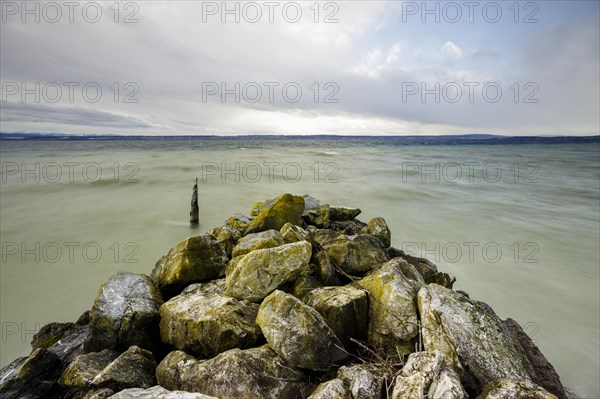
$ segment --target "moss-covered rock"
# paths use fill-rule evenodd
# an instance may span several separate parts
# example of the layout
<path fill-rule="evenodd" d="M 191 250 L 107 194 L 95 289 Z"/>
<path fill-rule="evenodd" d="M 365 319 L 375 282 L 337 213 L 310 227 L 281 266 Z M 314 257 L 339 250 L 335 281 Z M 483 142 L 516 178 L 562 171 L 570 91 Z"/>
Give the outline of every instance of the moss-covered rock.
<path fill-rule="evenodd" d="M 110 397 L 110 399 L 219 399 L 212 396 L 208 396 L 200 393 L 195 393 L 180 391 L 169 391 L 159 386 L 155 386 L 147 389 L 139 388 L 130 388 L 119 392 Z"/>
<path fill-rule="evenodd" d="M 353 235 L 364 234 L 367 224 L 357 219 L 346 221 L 331 221 L 329 228 L 337 231 L 342 234 L 347 235 Z"/>
<path fill-rule="evenodd" d="M 414 266 L 415 268 L 423 278 L 426 284 L 437 283 L 438 270 L 435 264 L 425 258 L 414 257 L 414 256 L 404 254 L 402 257 L 404 259 L 410 264 Z"/>
<path fill-rule="evenodd" d="M 0 397 L 3 399 L 45 399 L 51 397 L 57 393 L 58 386 L 56 381 L 61 371 L 61 361 L 57 355 L 49 350 L 44 348 L 40 348 L 33 351 L 30 356 L 17 359 L 0 370 Z"/>
<path fill-rule="evenodd" d="M 199 361 L 182 351 L 171 352 L 158 366 L 156 374 L 158 383 L 167 389 L 201 393 L 223 399 L 262 399 L 266 398 L 283 399 L 300 399 L 304 397 L 303 393 L 307 387 L 304 374 L 299 370 L 289 366 L 267 345 L 261 347 L 244 350 L 234 349 L 225 352 L 209 360 Z"/>
<path fill-rule="evenodd" d="M 350 393 L 347 385 L 340 379 L 337 378 L 332 380 L 321 383 L 315 390 L 307 399 L 353 399 Z"/>
<path fill-rule="evenodd" d="M 340 279 L 326 251 L 319 251 L 315 256 L 315 262 L 317 269 L 317 275 L 322 284 L 326 286 L 336 286 L 341 284 Z"/>
<path fill-rule="evenodd" d="M 534 370 L 522 350 L 505 330 L 500 319 L 495 314 L 486 311 L 479 305 L 465 296 L 436 284 L 430 284 L 422 287 L 418 294 L 418 303 L 421 319 L 424 344 L 427 351 L 440 350 L 444 355 L 447 363 L 455 369 L 462 378 L 474 377 L 476 386 L 470 388 L 476 391 L 486 385 L 501 378 L 530 379 L 534 378 Z"/>
<path fill-rule="evenodd" d="M 152 353 L 136 346 L 132 346 L 113 361 L 98 374 L 94 379 L 92 383 L 95 387 L 102 388 L 109 388 L 116 392 L 129 388 L 147 388 L 156 385 L 155 372 L 157 365 Z"/>
<path fill-rule="evenodd" d="M 145 275 L 121 272 L 109 279 L 100 289 L 90 314 L 90 332 L 85 341 L 84 348 L 85 352 L 96 352 L 106 349 L 123 351 L 134 345 L 150 350 L 154 350 L 159 339 L 159 308 L 163 301 L 160 292 L 149 277 Z"/>
<path fill-rule="evenodd" d="M 340 236 L 330 241 L 323 246 L 332 262 L 339 267 L 345 272 L 351 275 L 361 275 L 379 266 L 388 260 L 387 253 L 378 239 L 369 235 L 358 235 L 354 236 Z"/>
<path fill-rule="evenodd" d="M 318 228 L 328 228 L 330 223 L 330 209 L 329 205 L 324 204 L 304 211 L 302 215 L 303 219 L 308 225 L 312 225 Z"/>
<path fill-rule="evenodd" d="M 241 232 L 245 231 L 249 223 L 253 220 L 252 216 L 245 215 L 238 213 L 228 218 L 224 223 L 224 224 L 232 227 L 237 230 Z"/>
<path fill-rule="evenodd" d="M 227 224 L 222 225 L 214 228 L 209 231 L 209 234 L 213 235 L 218 241 L 221 246 L 225 251 L 228 257 L 231 258 L 233 249 L 235 246 L 238 240 L 242 237 L 242 233 L 237 229 Z"/>
<path fill-rule="evenodd" d="M 244 255 L 258 249 L 263 249 L 276 247 L 284 244 L 284 240 L 282 234 L 276 230 L 269 230 L 261 232 L 249 234 L 240 239 L 232 250 L 232 257 L 236 257 Z"/>
<path fill-rule="evenodd" d="M 296 297 L 301 300 L 310 292 L 314 290 L 323 286 L 319 279 L 316 277 L 311 275 L 309 276 L 302 276 L 293 282 L 290 293 Z"/>
<path fill-rule="evenodd" d="M 361 209 L 342 206 L 330 206 L 330 219 L 333 221 L 349 221 L 354 219 L 361 213 Z"/>
<path fill-rule="evenodd" d="M 300 300 L 289 294 L 277 290 L 264 299 L 259 309 L 256 321 L 260 327 L 267 341 L 276 352 L 291 365 L 295 367 L 317 370 L 327 370 L 336 362 L 346 358 L 346 353 L 342 344 L 323 318 L 315 309 L 303 304 Z"/>
<path fill-rule="evenodd" d="M 421 352 L 413 353 L 409 356 L 407 361 L 400 373 L 395 380 L 392 399 L 424 398 L 437 399 L 468 399 L 468 395 L 462 386 L 459 377 L 454 370 L 446 365 L 443 354 L 439 351 Z"/>
<path fill-rule="evenodd" d="M 257 302 L 261 300 L 273 291 L 286 283 L 294 281 L 301 276 L 309 274 L 309 263 L 312 252 L 311 245 L 307 242 L 303 241 L 273 248 L 256 250 L 242 257 L 234 258 L 228 268 L 226 279 L 226 295 L 242 300 L 246 299 L 253 302 Z"/>
<path fill-rule="evenodd" d="M 500 379 L 488 384 L 483 391 L 476 399 L 557 399 L 557 397 L 536 384 L 528 380 Z"/>
<path fill-rule="evenodd" d="M 225 268 L 229 260 L 225 251 L 216 238 L 209 234 L 186 239 L 170 250 L 167 255 L 160 259 L 152 272 L 151 277 L 159 289 L 169 297 L 176 295 L 189 284 L 215 279 L 221 277 L 225 274 Z"/>
<path fill-rule="evenodd" d="M 393 259 L 370 273 L 360 280 L 354 283 L 357 288 L 368 290 L 369 296 L 369 323 L 368 338 L 371 343 L 385 347 L 390 354 L 396 355 L 412 351 L 410 342 L 418 333 L 418 318 L 415 298 L 419 288 L 418 282 L 411 280 L 404 275 L 399 264 L 404 261 L 400 259 Z M 411 265 L 404 265 L 405 268 Z"/>
<path fill-rule="evenodd" d="M 189 295 L 194 294 L 206 296 L 212 296 L 225 295 L 225 278 L 222 278 L 202 283 L 198 283 L 192 284 L 186 287 L 181 293 L 181 295 Z"/>
<path fill-rule="evenodd" d="M 279 197 L 266 204 L 262 205 L 262 207 L 258 207 L 259 210 L 256 216 L 248 225 L 244 234 L 254 233 L 271 229 L 280 230 L 286 223 L 290 223 L 301 226 L 303 225 L 302 214 L 304 210 L 304 200 L 302 197 L 289 194 L 284 194 Z"/>
<path fill-rule="evenodd" d="M 261 331 L 255 321 L 258 310 L 258 305 L 228 297 L 219 295 L 205 295 L 201 293 L 179 295 L 164 303 L 160 309 L 161 318 L 160 325 L 161 337 L 164 342 L 184 351 L 210 358 L 220 353 L 233 348 L 246 348 L 255 344 L 262 336 Z"/>
<path fill-rule="evenodd" d="M 81 331 L 84 327 L 75 323 L 68 322 L 66 323 L 61 323 L 53 322 L 42 327 L 33 337 L 31 344 L 33 350 L 40 348 L 48 348 L 60 340 L 67 337 L 76 332 Z"/>
<path fill-rule="evenodd" d="M 290 223 L 286 223 L 281 229 L 280 231 L 282 235 L 283 239 L 285 243 L 291 243 L 301 241 L 309 241 L 309 234 L 306 230 L 299 226 L 294 225 Z"/>
<path fill-rule="evenodd" d="M 379 239 L 383 244 L 385 248 L 390 247 L 391 243 L 391 232 L 384 219 L 380 217 L 376 217 L 368 221 L 367 224 L 366 233 L 371 235 Z"/>
<path fill-rule="evenodd" d="M 111 350 L 106 349 L 99 352 L 94 352 L 80 355 L 75 358 L 64 371 L 60 377 L 59 382 L 62 386 L 70 388 L 86 389 L 91 388 L 96 377 L 111 363 L 119 356 L 119 353 Z"/>
<path fill-rule="evenodd" d="M 330 229 L 318 229 L 313 226 L 308 226 L 307 231 L 309 235 L 309 239 L 311 243 L 312 243 L 319 248 L 323 247 L 332 241 L 338 238 L 343 236 L 343 234 L 337 231 Z"/>
<path fill-rule="evenodd" d="M 354 288 L 350 286 L 341 286 L 339 287 L 325 287 L 313 290 L 304 297 L 303 302 L 318 311 L 342 343 L 348 348 L 352 345 L 351 338 L 363 341 L 366 339 L 368 326 L 368 294 L 363 290 Z"/>

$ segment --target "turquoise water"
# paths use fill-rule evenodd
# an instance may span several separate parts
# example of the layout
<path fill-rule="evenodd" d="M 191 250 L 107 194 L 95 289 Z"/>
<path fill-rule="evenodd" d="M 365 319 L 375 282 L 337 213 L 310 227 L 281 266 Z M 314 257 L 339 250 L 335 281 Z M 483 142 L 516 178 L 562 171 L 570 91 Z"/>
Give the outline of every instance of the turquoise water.
<path fill-rule="evenodd" d="M 0 271 L 1 365 L 27 353 L 33 331 L 50 321 L 72 321 L 92 305 L 99 286 L 119 269 L 149 274 L 157 260 L 181 239 L 210 230 L 235 212 L 247 212 L 254 202 L 286 192 L 312 195 L 330 203 L 361 207 L 360 220 L 383 216 L 391 228 L 393 245 L 412 254 L 429 257 L 442 270 L 458 277 L 455 286 L 490 304 L 502 318 L 512 317 L 522 325 L 554 365 L 565 384 L 586 397 L 600 397 L 599 379 L 600 151 L 599 144 L 426 146 L 394 146 L 367 140 L 243 141 L 39 141 L 2 141 L 1 153 L 0 227 L 2 247 Z M 192 185 L 195 177 L 200 178 L 200 227 L 193 229 L 187 224 Z"/>

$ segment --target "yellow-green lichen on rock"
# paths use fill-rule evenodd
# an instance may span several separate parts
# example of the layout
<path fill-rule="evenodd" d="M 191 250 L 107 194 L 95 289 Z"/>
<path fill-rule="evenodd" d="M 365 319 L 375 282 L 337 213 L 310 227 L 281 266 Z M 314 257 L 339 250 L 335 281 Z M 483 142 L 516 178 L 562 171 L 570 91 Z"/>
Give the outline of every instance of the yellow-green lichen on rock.
<path fill-rule="evenodd" d="M 379 266 L 388 260 L 388 256 L 380 241 L 373 236 L 360 234 L 352 236 L 340 236 L 326 243 L 323 248 L 327 253 L 331 261 L 345 272 L 352 275 L 361 275 Z"/>
<path fill-rule="evenodd" d="M 189 353 L 200 355 L 209 358 L 227 350 L 235 348 L 247 348 L 257 343 L 262 335 L 258 326 L 255 321 L 258 310 L 258 305 L 244 301 L 239 301 L 230 297 L 219 295 L 205 295 L 201 293 L 192 293 L 177 296 L 164 303 L 160 309 L 161 318 L 160 325 L 161 338 L 164 342 Z"/>
<path fill-rule="evenodd" d="M 177 245 L 158 261 L 152 273 L 151 277 L 158 288 L 169 296 L 177 294 L 189 284 L 199 282 L 206 281 L 221 277 L 225 274 L 225 268 L 229 259 L 224 249 L 214 236 L 207 234 L 199 236 L 188 238 Z"/>
<path fill-rule="evenodd" d="M 280 230 L 286 223 L 290 223 L 301 226 L 304 224 L 302 217 L 304 209 L 304 200 L 302 197 L 289 194 L 284 194 L 258 208 L 260 210 L 254 219 L 248 225 L 244 234 L 254 233 L 271 229 Z"/>
<path fill-rule="evenodd" d="M 258 249 L 262 249 L 276 247 L 284 244 L 284 240 L 282 234 L 276 230 L 271 229 L 262 232 L 249 234 L 239 239 L 232 251 L 232 257 L 237 257 L 251 252 Z"/>
<path fill-rule="evenodd" d="M 327 370 L 333 366 L 335 362 L 342 360 L 348 356 L 342 344 L 323 318 L 316 310 L 304 304 L 297 298 L 280 290 L 276 290 L 263 300 L 260 306 L 256 321 L 260 327 L 267 341 L 276 352 L 291 365 L 295 367 L 317 370 Z"/>
<path fill-rule="evenodd" d="M 428 351 L 438 350 L 442 352 L 447 362 L 464 378 L 467 370 L 480 386 L 474 388 L 480 388 L 500 378 L 533 379 L 535 372 L 522 350 L 514 341 L 503 326 L 502 321 L 492 312 L 488 312 L 478 304 L 461 294 L 436 284 L 429 284 L 421 288 L 418 294 L 418 303 L 421 319 L 424 344 Z"/>
<path fill-rule="evenodd" d="M 245 299 L 253 302 L 258 302 L 285 283 L 292 282 L 301 276 L 309 274 L 309 263 L 312 252 L 311 244 L 304 241 L 271 248 L 255 250 L 243 256 L 232 259 L 227 269 L 226 284 L 226 295 L 241 300 Z"/>

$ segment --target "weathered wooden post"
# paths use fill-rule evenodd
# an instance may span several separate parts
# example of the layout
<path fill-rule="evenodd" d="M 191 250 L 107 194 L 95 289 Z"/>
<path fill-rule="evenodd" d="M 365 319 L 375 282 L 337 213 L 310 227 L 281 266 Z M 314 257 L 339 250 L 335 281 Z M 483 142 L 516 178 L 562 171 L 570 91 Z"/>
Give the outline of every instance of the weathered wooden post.
<path fill-rule="evenodd" d="M 198 180 L 196 177 L 196 182 L 193 188 L 193 192 L 191 201 L 190 222 L 191 224 L 195 225 L 199 224 L 199 216 L 198 195 Z"/>

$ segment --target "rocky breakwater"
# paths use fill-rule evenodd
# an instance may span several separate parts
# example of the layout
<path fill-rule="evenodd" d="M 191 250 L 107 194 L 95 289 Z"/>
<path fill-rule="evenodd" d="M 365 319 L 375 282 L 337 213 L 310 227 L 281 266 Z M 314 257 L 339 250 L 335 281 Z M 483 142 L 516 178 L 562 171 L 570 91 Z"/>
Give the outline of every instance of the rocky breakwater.
<path fill-rule="evenodd" d="M 52 323 L 42 328 L 33 340 L 31 355 L 15 360 L 0 371 L 0 398 L 91 398 L 348 399 L 459 399 L 568 398 L 556 372 L 514 320 L 501 320 L 489 306 L 451 288 L 454 280 L 429 261 L 407 255 L 391 246 L 391 233 L 383 218 L 359 221 L 360 209 L 326 204 L 312 197 L 286 194 L 254 205 L 248 215 L 234 215 L 207 234 L 185 240 L 171 249 L 156 265 L 149 276 L 124 272 L 111 277 L 100 289 L 92 308 L 75 323 Z"/>

